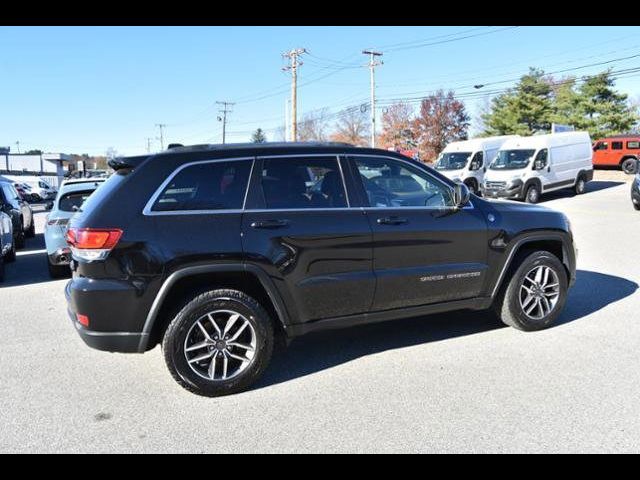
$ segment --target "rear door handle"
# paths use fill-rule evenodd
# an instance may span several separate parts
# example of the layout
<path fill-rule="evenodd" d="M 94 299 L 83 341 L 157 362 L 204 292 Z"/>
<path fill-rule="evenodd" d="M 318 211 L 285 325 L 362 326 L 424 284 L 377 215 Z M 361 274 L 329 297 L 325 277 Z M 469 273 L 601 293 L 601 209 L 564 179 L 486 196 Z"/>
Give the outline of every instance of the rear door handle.
<path fill-rule="evenodd" d="M 273 229 L 284 228 L 288 226 L 290 222 L 287 220 L 266 220 L 262 221 L 258 221 L 251 223 L 251 227 L 255 229 Z"/>
<path fill-rule="evenodd" d="M 400 225 L 408 223 L 408 221 L 406 218 L 398 217 L 393 216 L 395 217 L 389 217 L 379 218 L 377 219 L 377 223 L 381 225 Z"/>

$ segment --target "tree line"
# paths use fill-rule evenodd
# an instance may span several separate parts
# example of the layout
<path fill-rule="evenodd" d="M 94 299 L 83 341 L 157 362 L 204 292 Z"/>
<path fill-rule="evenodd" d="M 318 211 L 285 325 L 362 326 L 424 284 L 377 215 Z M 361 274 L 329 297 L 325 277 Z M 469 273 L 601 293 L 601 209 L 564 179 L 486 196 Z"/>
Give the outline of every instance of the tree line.
<path fill-rule="evenodd" d="M 630 132 L 638 127 L 639 118 L 637 105 L 632 104 L 627 95 L 617 91 L 610 70 L 582 78 L 568 77 L 557 79 L 541 70 L 532 67 L 527 74 L 523 75 L 515 86 L 493 97 L 478 117 L 480 136 L 517 134 L 525 136 L 550 132 L 552 123 L 572 125 L 577 130 L 587 130 L 594 139 L 614 134 Z M 411 103 L 395 103 L 383 109 L 381 131 L 378 136 L 377 147 L 417 151 L 423 161 L 432 162 L 449 142 L 468 139 L 471 119 L 464 102 L 456 97 L 453 91 L 440 90 L 420 100 L 417 110 Z M 353 107 L 332 116 L 338 118 L 331 124 L 331 117 L 325 109 L 314 115 L 305 115 L 298 125 L 298 141 L 339 141 L 361 146 L 369 146 L 370 124 L 369 113 L 364 109 Z M 263 142 L 267 140 L 263 130 L 259 129 L 254 134 L 253 141 Z M 284 139 L 284 126 L 275 136 Z"/>

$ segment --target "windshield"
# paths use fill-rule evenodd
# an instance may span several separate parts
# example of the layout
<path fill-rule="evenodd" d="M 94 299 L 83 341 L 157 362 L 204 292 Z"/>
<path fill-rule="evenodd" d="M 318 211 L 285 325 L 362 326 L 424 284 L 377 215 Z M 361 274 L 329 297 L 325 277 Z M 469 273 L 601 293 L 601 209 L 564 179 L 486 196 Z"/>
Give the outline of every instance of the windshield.
<path fill-rule="evenodd" d="M 512 170 L 526 168 L 535 152 L 532 148 L 531 150 L 500 150 L 496 158 L 492 163 L 490 167 L 493 170 Z"/>
<path fill-rule="evenodd" d="M 438 160 L 436 164 L 436 169 L 445 171 L 450 170 L 457 170 L 465 168 L 466 164 L 472 153 L 470 152 L 449 152 L 445 153 L 442 153 Z"/>

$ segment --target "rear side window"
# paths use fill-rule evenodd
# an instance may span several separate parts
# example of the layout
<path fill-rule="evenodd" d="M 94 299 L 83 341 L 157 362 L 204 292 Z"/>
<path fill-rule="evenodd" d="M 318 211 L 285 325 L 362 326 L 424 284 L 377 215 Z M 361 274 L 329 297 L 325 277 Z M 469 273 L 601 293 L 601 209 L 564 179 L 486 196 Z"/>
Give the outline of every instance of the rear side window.
<path fill-rule="evenodd" d="M 640 149 L 640 141 L 628 141 L 627 144 L 627 148 L 630 149 Z"/>
<path fill-rule="evenodd" d="M 347 207 L 347 200 L 342 177 L 336 157 L 293 157 L 287 158 L 265 159 L 260 183 L 266 209 L 302 209 L 343 208 Z"/>
<path fill-rule="evenodd" d="M 623 148 L 623 142 L 621 141 L 615 141 L 613 142 L 612 143 L 612 150 L 622 150 Z"/>
<path fill-rule="evenodd" d="M 190 211 L 213 210 L 233 210 L 242 209 L 253 160 L 242 160 L 240 161 L 225 161 L 205 163 L 189 166 L 180 171 L 169 183 L 164 189 L 153 206 L 152 211 Z"/>

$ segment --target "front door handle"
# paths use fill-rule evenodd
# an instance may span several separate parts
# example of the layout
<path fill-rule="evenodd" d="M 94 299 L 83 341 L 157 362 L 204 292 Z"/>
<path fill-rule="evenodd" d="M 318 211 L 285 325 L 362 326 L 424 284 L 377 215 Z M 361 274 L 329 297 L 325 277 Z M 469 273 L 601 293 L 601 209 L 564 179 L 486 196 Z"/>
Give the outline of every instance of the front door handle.
<path fill-rule="evenodd" d="M 394 217 L 388 217 L 378 218 L 376 222 L 380 225 L 400 225 L 408 223 L 408 220 L 405 218 L 393 216 Z"/>
<path fill-rule="evenodd" d="M 284 228 L 288 226 L 290 222 L 287 220 L 266 220 L 262 221 L 258 221 L 251 223 L 251 227 L 255 229 L 273 229 Z"/>

